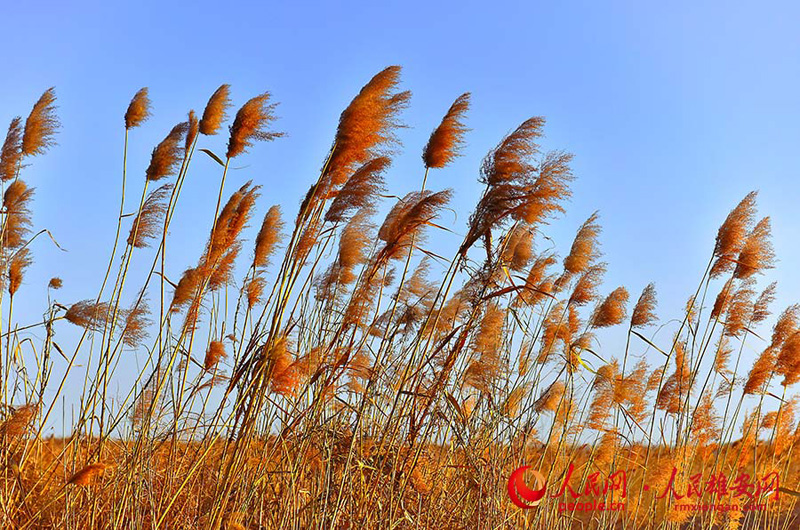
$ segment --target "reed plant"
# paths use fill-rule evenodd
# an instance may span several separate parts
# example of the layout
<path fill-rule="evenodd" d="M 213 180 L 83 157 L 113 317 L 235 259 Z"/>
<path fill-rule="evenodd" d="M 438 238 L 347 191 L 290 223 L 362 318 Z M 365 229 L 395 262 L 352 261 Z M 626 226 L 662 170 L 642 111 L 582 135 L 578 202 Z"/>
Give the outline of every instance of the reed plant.
<path fill-rule="evenodd" d="M 773 316 L 776 284 L 760 285 L 775 262 L 768 217 L 758 218 L 755 192 L 748 194 L 723 221 L 683 312 L 658 319 L 656 286 L 605 286 L 599 213 L 581 223 L 565 257 L 555 254 L 548 223 L 565 216 L 574 180 L 569 153 L 544 148 L 545 118 L 531 117 L 505 135 L 484 158 L 476 177 L 484 189 L 464 226 L 447 226 L 454 192 L 440 183 L 460 181 L 447 170 L 467 146 L 470 93 L 461 94 L 432 128 L 412 191 L 399 198 L 386 189 L 385 177 L 401 150 L 397 134 L 412 94 L 401 89 L 401 68 L 394 65 L 374 75 L 345 109 L 317 175 L 304 175 L 310 187 L 298 206 L 270 204 L 270 180 L 226 188 L 232 161 L 280 137 L 277 103 L 267 91 L 248 100 L 231 116 L 231 88 L 225 83 L 212 94 L 202 113 L 189 112 L 155 147 L 143 175 L 128 170 L 128 150 L 140 148 L 137 135 L 153 112 L 147 87 L 137 91 L 125 113 L 119 213 L 105 271 L 82 300 L 61 301 L 61 278 L 50 279 L 41 321 L 20 322 L 13 309 L 38 244 L 56 244 L 57 237 L 33 223 L 34 190 L 25 180 L 29 167 L 55 145 L 59 126 L 53 88 L 43 93 L 26 119 L 13 118 L 0 153 L 0 265 L 3 289 L 0 295 L 0 516 L 3 528 L 465 528 L 798 528 L 797 400 L 791 388 L 800 381 L 800 306 L 792 305 Z M 169 278 L 170 227 L 187 207 L 181 196 L 197 155 L 219 168 L 207 242 L 181 276 Z M 536 508 L 519 508 L 509 500 L 509 476 L 522 465 L 531 465 L 544 476 L 548 495 Z M 624 511 L 563 508 L 577 499 L 625 503 Z M 230 121 L 225 154 L 203 145 Z M 79 331 L 71 345 L 56 339 L 59 330 L 71 326 Z M 701 502 L 737 506 L 727 510 L 686 508 Z M 625 489 L 603 481 L 626 472 Z M 60 422 L 64 436 L 44 436 L 45 429 Z M 141 196 L 129 197 L 132 178 L 140 178 Z M 744 474 L 754 489 L 735 489 Z M 146 270 L 141 283 L 131 270 Z M 755 363 L 745 352 L 757 348 Z"/>

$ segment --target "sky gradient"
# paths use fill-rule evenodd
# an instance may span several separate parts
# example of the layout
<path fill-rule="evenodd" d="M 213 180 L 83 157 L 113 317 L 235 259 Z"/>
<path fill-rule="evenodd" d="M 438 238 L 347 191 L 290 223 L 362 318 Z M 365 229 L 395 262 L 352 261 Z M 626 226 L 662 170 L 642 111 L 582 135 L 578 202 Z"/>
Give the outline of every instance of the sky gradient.
<path fill-rule="evenodd" d="M 115 2 L 14 2 L 3 7 L 4 76 L 0 84 L 0 125 L 4 128 L 15 115 L 25 116 L 44 89 L 55 85 L 62 125 L 56 148 L 34 160 L 23 176 L 35 190 L 34 229 L 48 228 L 67 253 L 41 238 L 33 248 L 35 261 L 24 281 L 17 316 L 22 323 L 40 319 L 48 278 L 60 275 L 65 285 L 56 297 L 65 304 L 95 296 L 106 266 L 117 215 L 124 127 L 122 117 L 130 98 L 142 86 L 149 87 L 155 116 L 131 134 L 128 171 L 131 198 L 139 196 L 151 148 L 191 109 L 201 112 L 210 94 L 222 83 L 230 83 L 236 107 L 266 89 L 279 104 L 277 128 L 289 135 L 271 144 L 259 144 L 236 161 L 227 189 L 229 193 L 250 178 L 263 186 L 259 215 L 271 204 L 282 203 L 286 217 L 294 216 L 300 198 L 317 175 L 333 137 L 340 112 L 370 77 L 389 64 L 403 65 L 403 87 L 414 91 L 400 136 L 404 145 L 387 177 L 389 192 L 399 195 L 418 187 L 422 177 L 421 150 L 431 130 L 457 95 L 469 90 L 473 95 L 465 155 L 449 168 L 431 173 L 430 188 L 455 187 L 454 218 L 444 219 L 460 235 L 482 188 L 477 179 L 481 159 L 505 134 L 532 115 L 547 117 L 545 147 L 574 152 L 575 181 L 567 215 L 553 223 L 550 234 L 563 256 L 578 226 L 596 209 L 601 213 L 603 251 L 609 266 L 604 292 L 624 284 L 635 298 L 648 281 L 656 282 L 661 317 L 677 317 L 688 296 L 693 293 L 710 257 L 717 228 L 731 208 L 751 189 L 759 189 L 759 213 L 772 217 L 775 250 L 780 261 L 768 278 L 778 280 L 777 310 L 800 299 L 800 217 L 796 200 L 800 194 L 800 33 L 796 32 L 800 6 L 789 2 L 741 3 L 735 7 L 723 2 L 549 2 L 347 2 L 328 3 L 196 2 L 167 6 L 147 1 L 125 6 Z M 211 225 L 219 174 L 217 164 L 197 154 L 171 231 L 170 276 L 176 279 L 182 270 L 196 262 Z M 222 153 L 226 139 L 224 133 L 199 145 Z"/>

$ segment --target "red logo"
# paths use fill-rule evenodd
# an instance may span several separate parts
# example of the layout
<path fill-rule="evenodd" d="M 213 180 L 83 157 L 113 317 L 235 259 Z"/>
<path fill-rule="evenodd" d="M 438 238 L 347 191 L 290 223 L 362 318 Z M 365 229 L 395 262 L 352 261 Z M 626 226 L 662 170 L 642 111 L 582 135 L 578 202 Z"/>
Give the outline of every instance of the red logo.
<path fill-rule="evenodd" d="M 533 508 L 539 505 L 546 492 L 546 485 L 544 476 L 539 471 L 535 470 L 530 471 L 534 477 L 534 489 L 527 486 L 524 481 L 522 474 L 532 466 L 522 466 L 514 471 L 509 478 L 508 485 L 508 493 L 511 500 L 516 506 L 525 509 Z"/>

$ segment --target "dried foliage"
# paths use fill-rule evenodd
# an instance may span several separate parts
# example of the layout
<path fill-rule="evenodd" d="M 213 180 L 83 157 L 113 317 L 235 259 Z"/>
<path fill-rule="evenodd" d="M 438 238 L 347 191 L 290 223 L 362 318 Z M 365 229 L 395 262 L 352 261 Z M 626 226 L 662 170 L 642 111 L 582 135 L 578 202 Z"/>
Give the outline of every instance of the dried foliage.
<path fill-rule="evenodd" d="M 217 207 L 208 239 L 193 261 L 173 238 L 170 221 L 200 223 L 193 208 L 183 217 L 181 190 L 190 184 L 194 146 L 227 165 L 201 144 L 222 127 L 229 104 L 229 87 L 223 84 L 212 96 L 200 120 L 191 112 L 153 152 L 146 177 L 152 181 L 178 176 L 144 197 L 134 216 L 121 208 L 118 229 L 130 214 L 132 231 L 118 234 L 98 290 L 70 306 L 62 305 L 59 277 L 38 288 L 23 276 L 42 238 L 32 237 L 31 190 L 23 181 L 30 155 L 45 152 L 56 126 L 51 90 L 36 106 L 25 129 L 13 120 L 2 153 L 3 206 L 0 257 L 5 302 L 0 327 L 0 521 L 3 528 L 375 528 L 700 528 L 791 528 L 796 518 L 798 421 L 794 386 L 800 382 L 800 305 L 791 305 L 772 319 L 776 285 L 758 285 L 775 261 L 768 218 L 757 215 L 754 193 L 746 196 L 719 228 L 710 265 L 679 314 L 658 320 L 654 284 L 647 284 L 628 315 L 629 293 L 621 286 L 605 296 L 597 213 L 581 225 L 572 243 L 552 240 L 545 224 L 561 213 L 570 194 L 571 154 L 543 149 L 544 119 L 531 118 L 512 131 L 485 157 L 478 178 L 484 189 L 464 229 L 449 190 L 427 189 L 428 169 L 447 167 L 462 150 L 468 94 L 458 98 L 424 147 L 419 186 L 399 199 L 384 188 L 402 111 L 410 96 L 399 89 L 400 69 L 392 66 L 372 78 L 342 114 L 328 162 L 312 182 L 284 242 L 280 205 L 261 211 L 259 193 L 271 194 L 274 186 L 245 183 L 224 199 L 229 167 L 221 170 Z M 265 93 L 242 106 L 229 130 L 228 163 L 260 140 L 272 139 L 273 104 Z M 535 510 L 518 510 L 507 498 L 510 472 L 526 464 L 542 473 L 548 494 Z M 742 476 L 779 478 L 780 490 L 762 482 L 752 510 L 731 493 Z M 126 130 L 139 126 L 150 114 L 145 88 L 134 97 L 125 116 Z M 582 503 L 625 503 L 620 511 L 559 508 L 583 495 Z M 17 315 L 35 301 L 37 288 L 48 306 L 27 325 Z M 700 502 L 736 503 L 726 514 L 692 508 Z M 246 241 L 253 245 L 252 261 L 239 255 Z M 712 481 L 728 493 L 699 490 Z M 152 254 L 133 250 L 159 240 Z M 259 226 L 247 227 L 256 212 L 265 214 Z M 624 490 L 611 483 L 627 472 Z"/>

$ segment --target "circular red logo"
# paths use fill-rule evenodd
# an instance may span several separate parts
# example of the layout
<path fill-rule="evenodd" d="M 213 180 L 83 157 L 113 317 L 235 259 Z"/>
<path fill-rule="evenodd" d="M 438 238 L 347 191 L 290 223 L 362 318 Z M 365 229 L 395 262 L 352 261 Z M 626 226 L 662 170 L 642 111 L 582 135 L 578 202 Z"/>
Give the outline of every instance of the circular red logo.
<path fill-rule="evenodd" d="M 532 489 L 524 482 L 523 475 L 525 471 L 531 468 L 531 466 L 522 466 L 514 471 L 509 477 L 508 486 L 508 493 L 511 500 L 516 506 L 525 509 L 533 508 L 539 505 L 546 492 L 546 485 L 544 476 L 538 470 L 532 470 L 531 473 L 534 477 L 534 483 Z"/>

